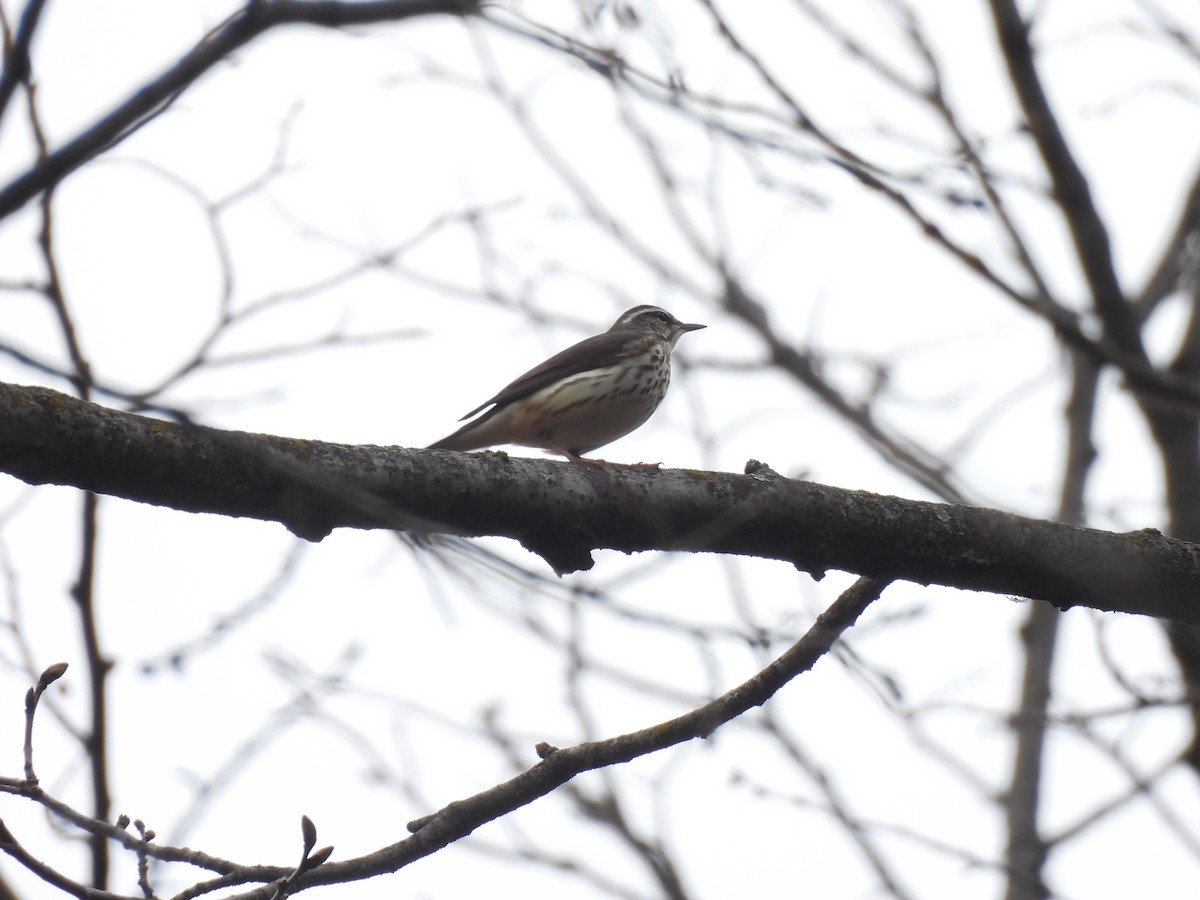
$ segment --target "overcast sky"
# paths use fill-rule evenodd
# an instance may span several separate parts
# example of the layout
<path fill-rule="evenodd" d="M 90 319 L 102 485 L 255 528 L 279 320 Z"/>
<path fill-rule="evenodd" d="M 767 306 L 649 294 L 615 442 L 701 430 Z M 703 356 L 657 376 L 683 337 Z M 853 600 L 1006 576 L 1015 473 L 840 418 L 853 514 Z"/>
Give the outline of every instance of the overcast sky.
<path fill-rule="evenodd" d="M 1054 513 L 1061 462 L 1062 361 L 1046 328 L 943 254 L 780 121 L 781 153 L 719 139 L 670 106 L 626 94 L 624 107 L 597 73 L 516 33 L 546 23 L 616 48 L 647 69 L 679 63 L 690 89 L 766 104 L 690 3 L 640 6 L 641 30 L 621 29 L 611 4 L 599 4 L 589 32 L 573 4 L 525 3 L 491 9 L 492 24 L 431 20 L 340 33 L 293 27 L 256 41 L 180 96 L 171 108 L 55 192 L 55 241 L 70 308 L 97 381 L 127 393 L 155 387 L 196 350 L 223 310 L 252 310 L 212 345 L 214 359 L 159 398 L 213 426 L 342 442 L 426 446 L 515 375 L 644 301 L 710 327 L 681 340 L 672 392 L 649 425 L 602 451 L 606 459 L 738 471 L 753 457 L 787 474 L 857 489 L 931 499 L 814 399 L 760 364 L 761 342 L 708 301 L 715 284 L 668 207 L 630 122 L 644 127 L 684 179 L 686 212 L 702 238 L 724 246 L 789 339 L 820 349 L 844 390 L 868 392 L 879 363 L 888 367 L 887 422 L 953 462 L 970 501 L 1041 517 Z M 742 638 L 751 624 L 797 636 L 850 580 L 838 572 L 819 583 L 778 563 L 598 553 L 594 570 L 561 579 L 507 541 L 477 543 L 547 579 L 532 583 L 460 550 L 436 560 L 384 533 L 338 532 L 316 546 L 301 545 L 277 524 L 218 519 L 104 499 L 98 585 L 103 643 L 112 659 L 114 807 L 191 846 L 243 862 L 288 863 L 298 857 L 299 816 L 309 814 L 341 860 L 404 837 L 404 822 L 505 779 L 512 769 L 478 733 L 484 710 L 514 733 L 525 765 L 537 740 L 568 744 L 586 733 L 569 708 L 569 663 L 533 633 L 531 623 L 622 676 L 584 678 L 598 737 L 646 727 L 740 681 L 766 662 Z M 897 584 L 849 639 L 865 665 L 826 660 L 771 703 L 867 823 L 894 822 L 931 840 L 883 839 L 917 897 L 995 897 L 995 872 L 1004 834 L 983 793 L 1004 788 L 1009 735 L 993 714 L 1010 708 L 1017 688 L 1019 601 Z M 869 896 L 876 881 L 805 780 L 748 726 L 626 766 L 623 796 L 638 827 L 663 827 L 696 897 Z M 1193 65 L 1124 29 L 1136 4 L 1043 4 L 1041 69 L 1110 222 L 1121 277 L 1137 285 L 1171 226 L 1200 142 Z M 34 49 L 40 116 L 53 147 L 171 63 L 228 14 L 228 3 L 54 0 Z M 585 859 L 639 895 L 655 896 L 647 875 L 564 804 L 550 798 L 397 875 L 327 891 L 330 897 L 601 896 L 595 886 L 488 851 L 528 843 Z M 901 169 L 928 159 L 933 123 L 900 93 L 884 91 L 802 15 L 776 3 L 738 23 L 823 126 Z M 20 609 L 34 663 L 72 662 L 60 705 L 79 716 L 84 682 L 69 593 L 77 551 L 78 492 L 0 479 L 0 517 L 10 614 Z M 1014 182 L 1038 176 L 978 3 L 914 3 L 943 65 L 949 95 Z M 1145 860 L 1154 859 L 1156 897 L 1187 896 L 1197 874 L 1192 820 L 1168 836 L 1143 802 L 1054 857 L 1065 897 L 1144 894 Z M 1155 623 L 1067 614 L 1060 689 L 1068 705 L 1124 701 L 1099 656 L 1106 647 L 1137 680 L 1174 677 Z M 1115 387 L 1102 407 L 1093 525 L 1117 529 L 1162 525 L 1160 480 L 1137 417 Z M 1052 753 L 1045 824 L 1063 826 L 1125 783 L 1109 759 L 1063 737 Z M 65 367 L 64 345 L 43 299 L 6 289 L 0 343 Z M 1031 190 L 1013 203 L 1058 291 L 1083 294 L 1066 235 Z M 975 789 L 918 746 L 885 704 L 889 677 L 902 686 L 903 706 L 940 709 L 926 724 L 981 777 Z M 41 279 L 34 205 L 0 225 L 0 284 Z M 1150 714 L 1113 736 L 1140 765 L 1155 766 L 1188 740 L 1181 718 Z M 0 643 L 5 774 L 17 774 L 24 675 L 17 641 Z M 37 753 L 45 786 L 83 803 L 76 748 L 46 717 Z M 1017 268 L 993 222 L 968 203 L 943 221 L 1008 278 Z M 882 7 L 855 2 L 837 8 L 842 20 L 900 66 L 913 66 Z M 5 801 L 3 818 L 53 861 L 83 850 L 53 836 L 35 809 Z M 682 274 L 667 279 L 588 218 L 590 196 Z M 4 120 L 0 182 L 25 169 L 30 152 L 24 113 Z M 231 358 L 332 335 L 385 339 L 220 365 Z M 942 191 L 973 189 L 967 175 L 938 147 L 925 181 Z M 323 691 L 319 710 L 292 705 L 297 685 L 330 670 L 346 681 Z M 173 826 L 227 766 L 232 776 L 182 835 Z M 68 387 L 0 354 L 0 379 Z M 1194 811 L 1196 780 L 1178 772 L 1159 787 Z M 1155 325 L 1164 353 L 1180 330 L 1180 306 L 1167 304 Z M 710 633 L 700 646 L 651 621 L 661 616 Z M 114 890 L 133 891 L 133 862 L 116 854 Z M 214 623 L 251 603 L 235 629 L 208 639 Z M 189 884 L 195 873 L 167 869 L 162 894 Z M 35 893 L 7 861 L 2 873 Z M 185 647 L 180 668 L 162 663 Z M 505 97 L 528 115 L 524 129 Z"/>

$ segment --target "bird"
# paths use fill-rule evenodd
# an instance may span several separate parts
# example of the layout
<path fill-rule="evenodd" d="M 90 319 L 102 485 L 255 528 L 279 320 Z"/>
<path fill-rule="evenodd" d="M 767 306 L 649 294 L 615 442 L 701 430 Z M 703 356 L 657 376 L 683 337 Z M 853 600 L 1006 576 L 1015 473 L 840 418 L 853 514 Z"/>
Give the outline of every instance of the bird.
<path fill-rule="evenodd" d="M 563 455 L 571 462 L 605 466 L 606 461 L 582 456 L 635 430 L 647 421 L 663 400 L 670 381 L 670 355 L 681 335 L 707 326 L 683 323 L 661 307 L 640 304 L 624 312 L 607 331 L 575 343 L 522 375 L 458 421 L 464 421 L 488 410 L 427 449 L 471 450 L 506 444 L 543 449 Z"/>

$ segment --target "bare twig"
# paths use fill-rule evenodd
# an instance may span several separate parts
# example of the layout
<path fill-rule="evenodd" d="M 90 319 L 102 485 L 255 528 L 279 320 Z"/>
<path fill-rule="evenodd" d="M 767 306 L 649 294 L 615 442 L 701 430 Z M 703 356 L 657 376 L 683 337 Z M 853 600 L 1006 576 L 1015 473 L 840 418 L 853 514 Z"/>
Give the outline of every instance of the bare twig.
<path fill-rule="evenodd" d="M 516 777 L 473 797 L 451 803 L 436 813 L 408 824 L 412 837 L 361 858 L 326 865 L 332 847 L 314 852 L 316 830 L 306 819 L 303 824 L 304 850 L 300 866 L 289 868 L 235 865 L 194 851 L 151 844 L 152 834 L 141 829 L 138 838 L 125 831 L 130 821 L 124 816 L 113 826 L 81 815 L 30 784 L 0 786 L 28 796 L 92 834 L 102 834 L 143 855 L 164 860 L 183 860 L 223 873 L 219 878 L 194 885 L 178 897 L 197 897 L 217 888 L 258 881 L 265 885 L 241 896 L 248 898 L 277 898 L 314 885 L 352 881 L 394 871 L 471 833 L 474 829 L 555 790 L 580 773 L 620 763 L 691 740 L 706 737 L 727 722 L 770 699 L 783 686 L 813 666 L 887 586 L 886 580 L 862 578 L 838 598 L 790 649 L 749 680 L 687 714 L 637 732 L 560 749 L 544 744 L 537 746 L 543 761 Z M 0 833 L 0 848 L 17 858 L 49 882 L 77 896 L 104 898 L 116 896 L 75 885 L 26 854 L 5 828 Z M 46 672 L 61 674 L 60 666 Z"/>
<path fill-rule="evenodd" d="M 68 663 L 57 663 L 44 670 L 35 686 L 30 688 L 26 694 L 25 707 L 24 768 L 25 779 L 31 786 L 38 783 L 33 764 L 33 726 L 36 709 L 41 698 L 48 686 L 62 676 L 67 671 Z"/>
<path fill-rule="evenodd" d="M 10 36 L 8 28 L 4 27 L 4 54 L 3 65 L 0 69 L 0 122 L 1 124 L 10 101 L 18 85 L 22 83 L 28 84 L 31 78 L 30 46 L 47 0 L 29 0 L 20 18 L 15 35 Z"/>
<path fill-rule="evenodd" d="M 201 76 L 268 30 L 290 24 L 305 24 L 334 28 L 393 21 L 434 14 L 467 15 L 476 12 L 477 0 L 369 0 L 365 2 L 341 2 L 337 0 L 251 0 L 208 34 L 196 46 L 162 74 L 145 84 L 133 95 L 0 189 L 0 219 L 4 218 L 96 156 L 113 147 L 164 110 Z"/>
<path fill-rule="evenodd" d="M 316 841 L 316 828 L 312 821 L 306 816 L 302 816 L 302 827 L 303 845 L 301 859 L 297 867 L 277 884 L 271 900 L 285 900 L 293 891 L 297 884 L 297 880 L 305 873 L 314 869 L 323 864 L 332 853 L 334 847 L 328 846 L 313 853 Z"/>

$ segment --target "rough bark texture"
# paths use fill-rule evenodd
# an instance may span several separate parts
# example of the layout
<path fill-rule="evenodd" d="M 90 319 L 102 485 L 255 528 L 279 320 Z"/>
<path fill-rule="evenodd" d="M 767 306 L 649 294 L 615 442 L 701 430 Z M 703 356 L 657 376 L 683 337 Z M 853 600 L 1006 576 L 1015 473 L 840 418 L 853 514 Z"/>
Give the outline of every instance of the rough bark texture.
<path fill-rule="evenodd" d="M 49 389 L 0 384 L 0 470 L 32 484 L 55 483 L 186 511 L 278 521 L 298 535 L 317 541 L 337 527 L 406 529 L 411 532 L 509 536 L 541 556 L 560 574 L 591 567 L 593 549 L 719 552 L 784 560 L 820 578 L 828 569 L 1041 599 L 1063 609 L 1079 605 L 1200 623 L 1200 546 L 1168 538 L 1152 530 L 1118 534 L 1030 519 L 988 509 L 909 500 L 791 480 L 753 463 L 746 474 L 592 466 L 513 458 L 501 453 L 472 454 L 339 444 L 217 430 L 114 411 Z"/>

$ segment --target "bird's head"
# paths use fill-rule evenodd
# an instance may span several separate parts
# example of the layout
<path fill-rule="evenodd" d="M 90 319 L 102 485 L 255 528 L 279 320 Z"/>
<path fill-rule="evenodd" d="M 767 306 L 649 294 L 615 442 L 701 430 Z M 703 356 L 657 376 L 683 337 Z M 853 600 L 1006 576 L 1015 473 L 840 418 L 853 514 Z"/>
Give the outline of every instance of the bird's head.
<path fill-rule="evenodd" d="M 611 327 L 608 332 L 626 331 L 635 332 L 661 341 L 673 347 L 678 339 L 684 333 L 705 328 L 703 324 L 690 324 L 681 322 L 664 309 L 651 305 L 641 305 L 632 308 L 621 315 Z"/>

